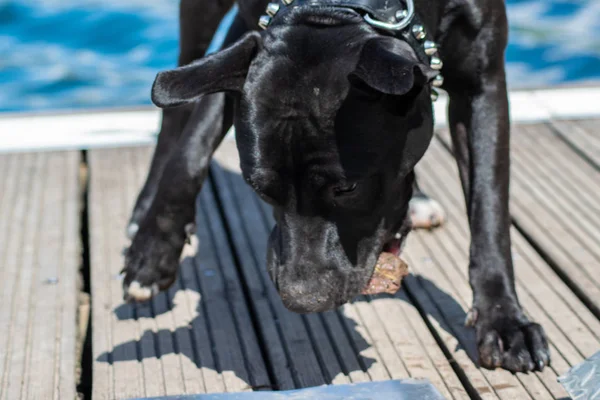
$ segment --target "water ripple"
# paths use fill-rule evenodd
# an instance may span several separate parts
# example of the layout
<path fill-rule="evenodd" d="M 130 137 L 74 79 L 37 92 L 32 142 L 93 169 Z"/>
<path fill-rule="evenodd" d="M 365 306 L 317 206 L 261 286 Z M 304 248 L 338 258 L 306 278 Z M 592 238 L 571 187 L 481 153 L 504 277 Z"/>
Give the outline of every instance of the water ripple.
<path fill-rule="evenodd" d="M 39 109 L 58 109 L 125 106 L 149 104 L 149 88 L 157 71 L 174 67 L 177 56 L 177 0 L 0 0 L 0 111 L 17 111 Z M 507 0 L 511 27 L 509 47 L 507 51 L 507 70 L 510 87 L 542 86 L 567 82 L 600 80 L 600 2 L 596 0 Z"/>

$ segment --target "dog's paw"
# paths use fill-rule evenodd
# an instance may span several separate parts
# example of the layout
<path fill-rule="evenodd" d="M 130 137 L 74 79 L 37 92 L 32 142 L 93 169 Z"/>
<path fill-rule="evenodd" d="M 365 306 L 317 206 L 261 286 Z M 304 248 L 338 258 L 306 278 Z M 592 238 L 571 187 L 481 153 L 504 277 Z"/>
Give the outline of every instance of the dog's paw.
<path fill-rule="evenodd" d="M 176 232 L 162 232 L 157 229 L 150 232 L 142 229 L 136 234 L 131 246 L 126 250 L 123 284 L 124 300 L 128 302 L 140 302 L 148 300 L 162 290 L 166 289 L 175 281 L 179 264 L 179 260 L 186 238 L 186 233 L 183 228 Z"/>
<path fill-rule="evenodd" d="M 489 369 L 501 367 L 514 373 L 519 372 L 527 372 L 537 370 L 541 371 L 546 366 L 550 365 L 550 353 L 545 333 L 543 329 L 539 324 L 530 322 L 524 316 L 518 317 L 504 317 L 498 318 L 494 321 L 488 321 L 485 314 L 476 310 L 470 314 L 477 319 L 469 321 L 476 329 L 480 365 Z"/>
<path fill-rule="evenodd" d="M 409 209 L 412 225 L 412 229 L 431 229 L 442 225 L 446 219 L 445 213 L 441 205 L 437 201 L 425 196 L 418 196 L 411 199 L 409 203 Z"/>

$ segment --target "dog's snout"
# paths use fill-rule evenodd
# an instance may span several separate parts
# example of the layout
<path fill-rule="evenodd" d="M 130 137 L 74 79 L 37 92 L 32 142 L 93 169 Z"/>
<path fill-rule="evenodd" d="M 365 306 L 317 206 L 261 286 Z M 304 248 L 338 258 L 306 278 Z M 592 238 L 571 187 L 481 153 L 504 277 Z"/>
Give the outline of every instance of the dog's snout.
<path fill-rule="evenodd" d="M 267 270 L 286 308 L 294 312 L 301 313 L 323 312 L 333 309 L 349 301 L 361 292 L 372 273 L 371 263 L 354 265 L 347 256 L 335 231 L 328 227 L 311 225 L 313 229 L 300 229 L 299 224 L 294 225 L 292 230 L 289 225 L 277 223 L 270 236 L 267 257 Z"/>
<path fill-rule="evenodd" d="M 297 313 L 306 313 L 326 311 L 344 303 L 347 299 L 341 300 L 344 284 L 337 267 L 330 265 L 330 260 L 315 257 L 314 253 L 302 252 L 303 257 L 285 255 L 282 248 L 282 239 L 280 231 L 276 226 L 271 235 L 267 261 L 267 269 L 286 308 Z M 337 286 L 333 282 L 339 282 Z"/>

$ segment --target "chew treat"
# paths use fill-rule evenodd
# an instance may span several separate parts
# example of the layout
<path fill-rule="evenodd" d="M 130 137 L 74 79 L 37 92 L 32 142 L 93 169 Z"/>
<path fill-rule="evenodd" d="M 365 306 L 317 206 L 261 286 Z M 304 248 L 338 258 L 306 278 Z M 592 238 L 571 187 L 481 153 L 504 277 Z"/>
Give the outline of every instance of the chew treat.
<path fill-rule="evenodd" d="M 408 275 L 408 267 L 406 263 L 394 254 L 387 252 L 382 252 L 379 257 L 372 276 L 367 285 L 363 290 L 362 294 L 372 295 L 371 294 L 385 293 L 394 294 L 399 290 L 401 281 L 404 276 Z"/>

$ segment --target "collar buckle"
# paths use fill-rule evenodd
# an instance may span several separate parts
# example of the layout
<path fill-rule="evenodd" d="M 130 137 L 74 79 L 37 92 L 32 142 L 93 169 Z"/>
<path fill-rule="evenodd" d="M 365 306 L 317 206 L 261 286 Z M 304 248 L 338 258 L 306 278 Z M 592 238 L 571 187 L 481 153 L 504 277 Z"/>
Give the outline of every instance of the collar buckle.
<path fill-rule="evenodd" d="M 377 20 L 373 18 L 368 14 L 364 14 L 364 20 L 373 27 L 378 28 L 383 30 L 394 31 L 400 31 L 404 29 L 409 26 L 414 16 L 414 4 L 413 0 L 406 0 L 406 10 L 400 10 L 396 13 L 396 17 L 399 21 L 396 23 L 390 23 Z"/>

